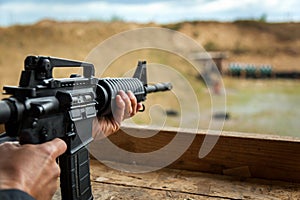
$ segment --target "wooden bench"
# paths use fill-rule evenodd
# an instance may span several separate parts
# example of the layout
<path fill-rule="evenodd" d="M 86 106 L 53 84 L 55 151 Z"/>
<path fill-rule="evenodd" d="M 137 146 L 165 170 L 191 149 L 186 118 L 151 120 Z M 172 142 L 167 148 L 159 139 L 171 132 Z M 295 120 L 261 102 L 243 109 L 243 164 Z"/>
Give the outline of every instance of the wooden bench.
<path fill-rule="evenodd" d="M 122 172 L 105 166 L 110 163 L 127 166 L 132 164 L 125 162 L 126 158 L 119 160 L 110 160 L 108 156 L 103 165 L 97 160 L 91 160 L 91 177 L 93 188 L 93 192 L 95 199 L 107 199 L 112 200 L 123 199 L 179 199 L 183 200 L 204 199 L 300 199 L 300 141 L 298 138 L 267 135 L 240 133 L 232 133 L 224 132 L 220 135 L 216 144 L 210 153 L 205 157 L 201 159 L 197 156 L 206 133 L 201 131 L 197 133 L 193 142 L 184 154 L 177 160 L 166 168 L 151 172 L 145 173 L 132 173 Z M 125 128 L 108 138 L 121 148 L 135 152 L 141 152 L 158 149 L 172 140 L 175 134 L 196 134 L 191 131 L 178 132 L 174 129 L 163 130 L 151 137 L 144 139 L 130 136 L 125 133 L 132 132 L 138 133 L 140 132 L 152 134 L 154 129 Z M 60 199 L 58 191 L 53 199 Z"/>

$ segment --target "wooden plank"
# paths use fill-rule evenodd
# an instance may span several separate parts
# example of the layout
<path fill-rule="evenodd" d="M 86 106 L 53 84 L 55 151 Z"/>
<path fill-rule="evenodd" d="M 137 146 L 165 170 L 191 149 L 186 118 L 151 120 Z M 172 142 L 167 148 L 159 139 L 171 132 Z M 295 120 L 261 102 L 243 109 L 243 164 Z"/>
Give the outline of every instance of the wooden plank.
<path fill-rule="evenodd" d="M 93 194 L 94 200 L 178 200 L 226 200 L 227 198 L 216 197 L 212 197 L 183 193 L 174 191 L 156 190 L 151 189 L 147 188 L 142 188 L 123 185 L 117 184 L 109 184 L 105 183 L 93 182 L 92 184 L 93 190 Z M 55 195 L 51 200 L 59 200 L 61 199 L 60 195 L 60 191 L 57 191 Z"/>
<path fill-rule="evenodd" d="M 129 200 L 133 199 L 140 200 L 148 199 L 153 200 L 161 199 L 184 200 L 199 200 L 206 199 L 210 200 L 241 199 L 271 200 L 300 199 L 300 184 L 276 181 L 271 181 L 255 179 L 250 178 L 242 181 L 234 177 L 190 171 L 164 168 L 158 171 L 146 173 L 131 173 L 114 170 L 102 164 L 95 160 L 91 160 L 91 177 L 94 199 L 104 200 L 108 199 L 123 200 Z M 60 199 L 60 193 L 58 190 L 53 199 L 54 200 Z"/>
<path fill-rule="evenodd" d="M 98 183 L 93 185 L 94 193 L 94 199 L 97 200 L 162 200 L 160 199 L 167 200 L 197 200 L 227 200 L 224 198 L 211 197 L 189 194 L 181 193 L 179 192 L 154 190 L 146 188 L 139 188 L 131 187 L 120 185 L 108 184 Z"/>
<path fill-rule="evenodd" d="M 110 136 L 109 140 L 119 147 L 127 151 L 134 152 L 151 152 L 160 149 L 172 141 L 178 134 L 182 139 L 182 143 L 185 138 L 195 137 L 192 143 L 182 156 L 169 166 L 171 168 L 222 174 L 225 174 L 247 178 L 248 177 L 289 181 L 300 182 L 300 139 L 291 137 L 279 137 L 281 136 L 255 134 L 222 132 L 216 144 L 210 153 L 205 157 L 201 159 L 198 156 L 199 150 L 206 135 L 208 135 L 204 132 L 199 132 L 194 135 L 193 131 L 186 130 L 178 133 L 176 129 L 161 130 L 134 128 L 126 127 L 115 134 Z M 119 156 L 114 156 L 114 162 L 127 163 L 134 163 L 129 157 Z M 109 152 L 104 152 L 101 160 L 111 160 L 113 156 L 110 155 Z M 132 137 L 128 133 L 136 135 L 143 134 L 143 137 L 148 135 L 152 137 L 145 138 Z M 169 154 L 173 155 L 174 152 L 170 151 Z M 153 136 L 156 131 L 158 133 Z M 100 141 L 97 145 L 101 145 Z"/>
<path fill-rule="evenodd" d="M 145 173 L 131 173 L 114 170 L 98 163 L 94 160 L 92 163 L 92 180 L 97 183 L 120 186 L 142 191 L 147 190 L 147 194 L 151 196 L 149 193 L 175 194 L 179 195 L 177 197 L 173 196 L 173 199 L 253 199 L 300 199 L 300 184 L 275 181 L 269 181 L 254 179 L 250 179 L 242 181 L 234 177 L 182 170 L 170 169 L 162 169 L 158 171 Z M 135 198 L 138 199 L 149 199 L 147 198 Z M 165 199 L 166 195 L 164 198 L 155 198 L 158 199 Z"/>

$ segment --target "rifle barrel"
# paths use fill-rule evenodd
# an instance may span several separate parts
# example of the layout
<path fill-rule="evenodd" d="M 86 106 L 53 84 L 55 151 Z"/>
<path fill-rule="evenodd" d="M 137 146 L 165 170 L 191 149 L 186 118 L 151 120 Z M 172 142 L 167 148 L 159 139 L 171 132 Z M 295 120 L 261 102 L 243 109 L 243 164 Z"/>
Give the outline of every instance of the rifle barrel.
<path fill-rule="evenodd" d="M 148 85 L 146 86 L 145 89 L 147 93 L 149 93 L 163 91 L 171 90 L 172 88 L 172 84 L 170 83 L 156 83 L 158 84 Z"/>

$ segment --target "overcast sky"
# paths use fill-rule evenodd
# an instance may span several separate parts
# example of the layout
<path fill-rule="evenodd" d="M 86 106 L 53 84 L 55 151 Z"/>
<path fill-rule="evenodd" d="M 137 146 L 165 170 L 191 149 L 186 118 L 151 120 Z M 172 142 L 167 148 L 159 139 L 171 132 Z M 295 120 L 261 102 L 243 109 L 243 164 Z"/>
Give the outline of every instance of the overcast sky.
<path fill-rule="evenodd" d="M 132 21 L 146 23 L 146 22 L 169 23 L 187 20 L 208 20 L 231 21 L 239 19 L 250 19 L 259 18 L 263 15 L 267 16 L 267 21 L 273 22 L 292 21 L 300 21 L 300 0 L 184 0 L 130 0 L 101 0 L 50 0 L 46 1 L 40 0 L 0 0 L 0 26 L 6 26 L 14 24 L 23 24 L 34 23 L 43 19 L 50 19 L 70 21 L 75 20 L 109 20 L 113 18 L 118 18 L 127 21 Z"/>

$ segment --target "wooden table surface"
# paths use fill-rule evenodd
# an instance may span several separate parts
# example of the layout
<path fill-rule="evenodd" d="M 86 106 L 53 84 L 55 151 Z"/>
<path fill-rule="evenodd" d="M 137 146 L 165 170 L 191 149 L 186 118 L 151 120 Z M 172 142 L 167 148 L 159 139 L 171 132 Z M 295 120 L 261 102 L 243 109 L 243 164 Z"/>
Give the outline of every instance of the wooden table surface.
<path fill-rule="evenodd" d="M 233 199 L 281 199 L 300 199 L 300 184 L 287 182 L 266 180 L 249 178 L 245 179 L 234 177 L 182 170 L 170 169 L 166 168 L 158 171 L 141 174 L 136 174 L 118 171 L 110 168 L 103 164 L 95 160 L 91 160 L 91 177 L 94 199 L 105 200 L 133 200 L 131 199 L 140 200 L 169 200 L 173 199 L 188 200 L 198 200 L 206 199 L 210 200 Z M 60 191 L 57 191 L 53 199 L 56 200 L 60 199 Z"/>

